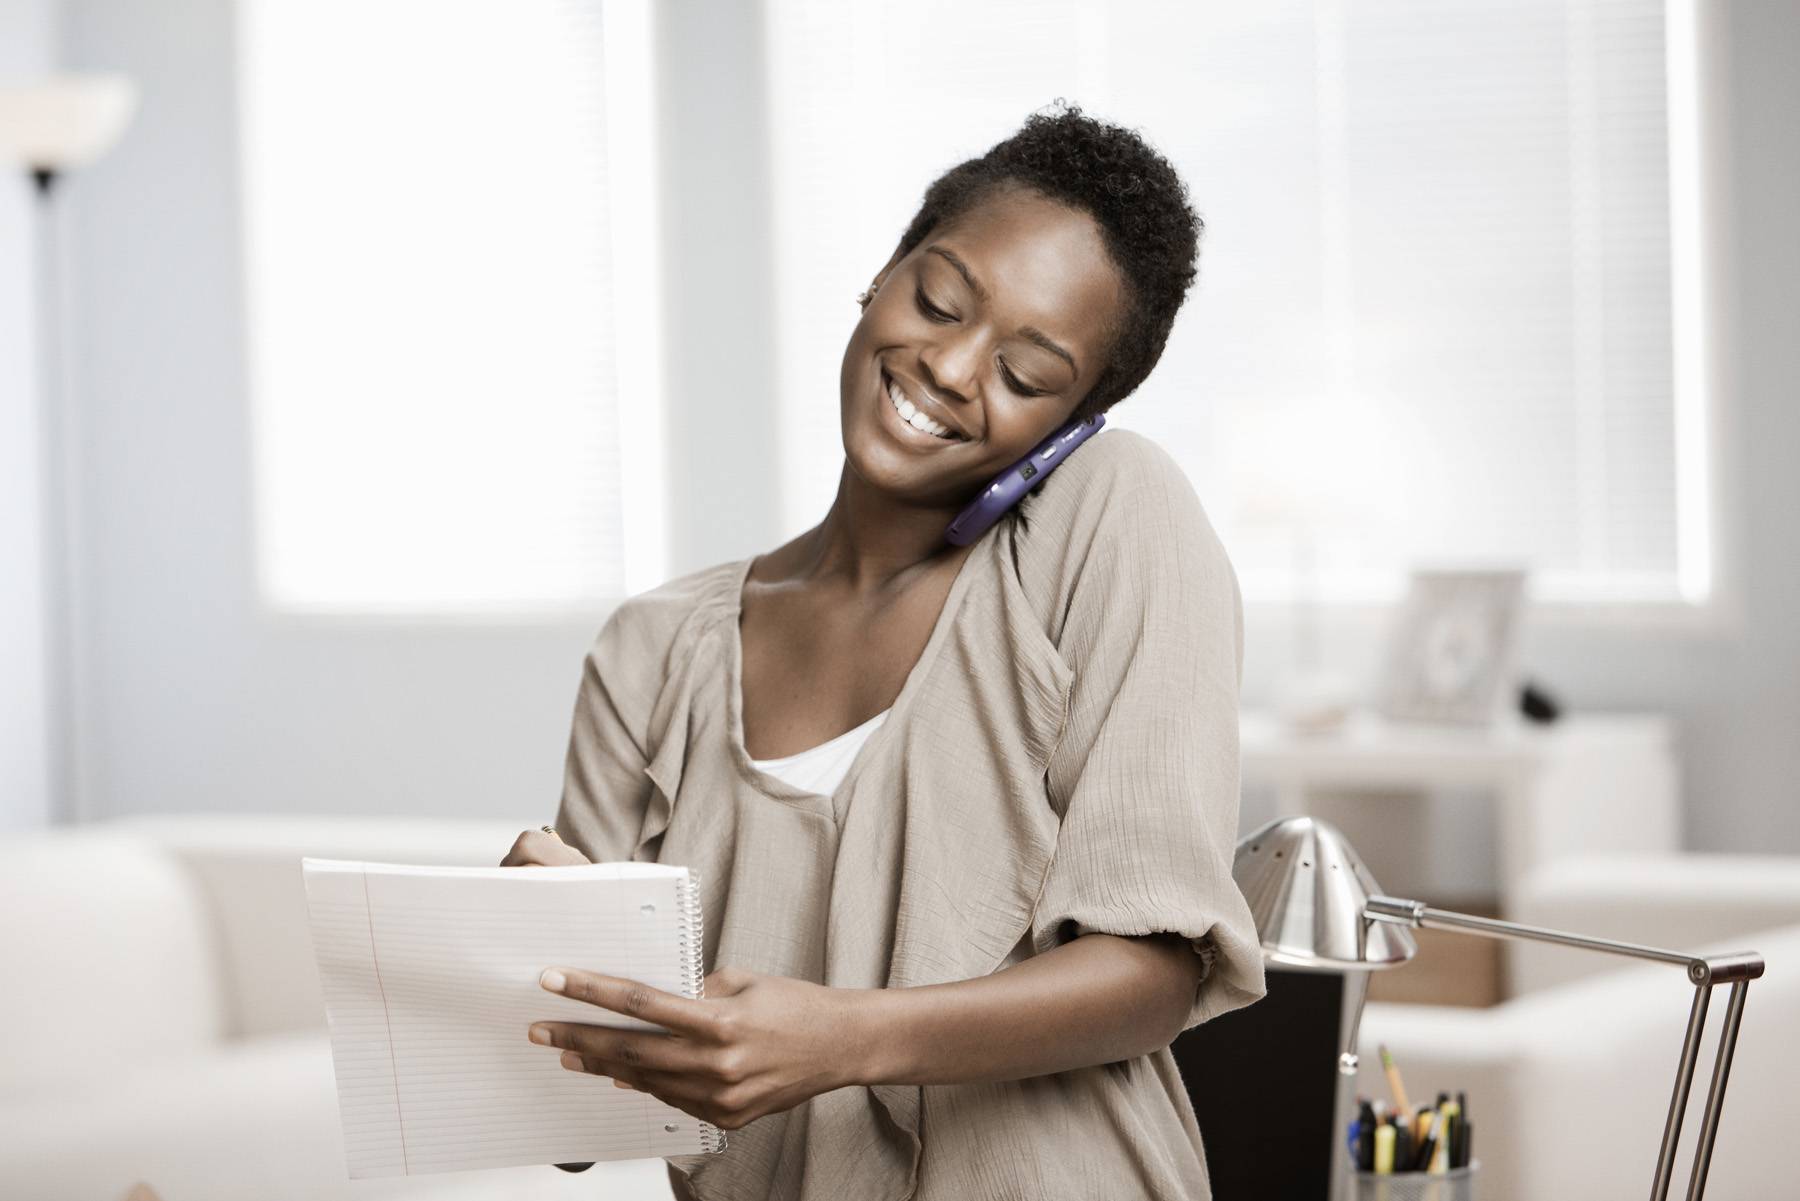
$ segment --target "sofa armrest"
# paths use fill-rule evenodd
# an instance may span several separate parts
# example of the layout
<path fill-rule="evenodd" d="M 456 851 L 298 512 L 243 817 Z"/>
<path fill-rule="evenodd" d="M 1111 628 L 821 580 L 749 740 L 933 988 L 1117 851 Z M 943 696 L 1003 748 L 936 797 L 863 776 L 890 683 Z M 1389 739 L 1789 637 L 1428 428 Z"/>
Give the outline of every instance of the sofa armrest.
<path fill-rule="evenodd" d="M 1800 856 L 1680 853 L 1586 856 L 1558 861 L 1534 871 L 1521 883 L 1509 918 L 1528 924 L 1679 950 L 1732 942 L 1747 932 L 1800 923 Z M 1551 945 L 1510 942 L 1505 946 L 1510 995 L 1519 996 L 1621 968 L 1627 961 Z"/>
<path fill-rule="evenodd" d="M 29 1095 L 71 1079 L 88 1079 L 112 1063 L 209 1047 L 221 1037 L 223 1005 L 210 917 L 204 898 L 181 866 L 148 841 L 91 826 L 10 837 L 0 844 L 0 958 L 6 981 L 0 989 L 0 1081 L 9 1095 Z"/>
<path fill-rule="evenodd" d="M 208 814 L 127 818 L 108 824 L 159 846 L 184 865 L 215 917 L 225 1000 L 225 1029 L 230 1038 L 324 1029 L 324 1011 L 308 923 L 300 860 L 309 857 L 446 865 L 495 866 L 524 826 L 508 822 L 430 819 Z"/>

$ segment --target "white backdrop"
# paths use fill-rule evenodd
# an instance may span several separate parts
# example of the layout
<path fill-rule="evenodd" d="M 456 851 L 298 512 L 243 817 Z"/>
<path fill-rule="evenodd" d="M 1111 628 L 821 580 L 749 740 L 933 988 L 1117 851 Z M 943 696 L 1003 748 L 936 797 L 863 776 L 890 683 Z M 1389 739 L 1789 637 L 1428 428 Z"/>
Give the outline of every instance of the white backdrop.
<path fill-rule="evenodd" d="M 605 614 L 541 623 L 270 622 L 253 606 L 242 306 L 229 0 L 70 1 L 61 8 L 67 61 L 133 72 L 146 103 L 129 136 L 74 189 L 79 392 L 84 427 L 100 432 L 82 460 L 91 557 L 83 567 L 91 711 L 83 714 L 93 814 L 185 810 L 369 811 L 546 820 L 555 799 L 581 655 Z M 1800 356 L 1790 314 L 1800 310 L 1800 257 L 1791 228 L 1800 199 L 1800 150 L 1788 127 L 1799 106 L 1800 8 L 1775 0 L 1709 7 L 1731 66 L 1718 95 L 1728 158 L 1718 234 L 1726 251 L 1727 442 L 1734 560 L 1743 569 L 1741 625 L 1689 635 L 1623 627 L 1527 630 L 1525 663 L 1574 706 L 1670 710 L 1682 723 L 1691 844 L 1702 849 L 1800 850 L 1799 775 L 1800 613 L 1800 407 L 1791 402 Z M 671 463 L 683 481 L 671 503 L 671 574 L 776 545 L 783 526 L 778 481 L 761 466 L 775 460 L 776 341 L 768 303 L 770 202 L 756 5 L 718 2 L 664 5 L 663 61 Z M 1267 700 L 1290 651 L 1277 613 L 1247 611 L 1246 703 Z M 1327 627 L 1327 664 L 1352 675 L 1372 664 L 1370 630 L 1346 619 Z M 16 824 L 29 783 L 9 770 L 3 803 Z M 31 576 L 8 546 L 6 587 Z"/>

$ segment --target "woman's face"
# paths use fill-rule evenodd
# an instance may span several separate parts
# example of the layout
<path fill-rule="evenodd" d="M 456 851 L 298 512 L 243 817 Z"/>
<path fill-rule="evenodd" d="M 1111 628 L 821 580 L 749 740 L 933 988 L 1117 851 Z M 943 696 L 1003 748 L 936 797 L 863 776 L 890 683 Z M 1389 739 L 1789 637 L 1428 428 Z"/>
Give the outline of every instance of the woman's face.
<path fill-rule="evenodd" d="M 848 342 L 841 372 L 841 415 L 845 452 L 852 467 L 877 490 L 921 504 L 960 505 L 1069 419 L 1104 367 L 1105 333 L 1123 305 L 1123 284 L 1091 216 L 1024 189 L 1012 188 L 993 194 L 952 222 L 938 227 L 906 257 L 893 259 L 877 278 L 879 287 Z M 902 416 L 895 399 L 902 398 L 951 436 L 920 432 Z"/>

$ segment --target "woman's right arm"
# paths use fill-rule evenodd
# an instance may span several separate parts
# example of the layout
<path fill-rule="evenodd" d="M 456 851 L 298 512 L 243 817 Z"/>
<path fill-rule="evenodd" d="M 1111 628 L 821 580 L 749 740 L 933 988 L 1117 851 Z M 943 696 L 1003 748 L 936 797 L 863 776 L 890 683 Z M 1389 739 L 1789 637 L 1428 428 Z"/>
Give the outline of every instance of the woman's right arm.
<path fill-rule="evenodd" d="M 586 654 L 571 721 L 561 799 L 553 823 L 559 839 L 534 830 L 522 836 L 513 851 L 547 858 L 526 858 L 522 862 L 620 862 L 630 860 L 637 848 L 654 787 L 647 773 L 650 714 L 665 679 L 669 637 L 665 615 L 633 599 L 618 607 L 603 625 Z M 568 858 L 570 851 L 583 855 L 582 861 Z"/>

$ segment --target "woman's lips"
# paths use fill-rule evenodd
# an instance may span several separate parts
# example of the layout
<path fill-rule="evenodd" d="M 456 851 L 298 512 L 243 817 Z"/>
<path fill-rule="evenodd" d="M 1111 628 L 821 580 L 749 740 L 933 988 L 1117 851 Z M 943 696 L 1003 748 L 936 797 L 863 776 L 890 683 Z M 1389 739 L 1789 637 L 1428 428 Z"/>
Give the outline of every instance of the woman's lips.
<path fill-rule="evenodd" d="M 884 420 L 897 428 L 902 439 L 914 444 L 942 448 L 956 445 L 968 440 L 957 436 L 943 437 L 918 429 L 901 416 L 894 404 L 890 392 L 894 381 L 883 368 L 878 373 L 878 389 L 877 404 L 887 412 Z"/>

